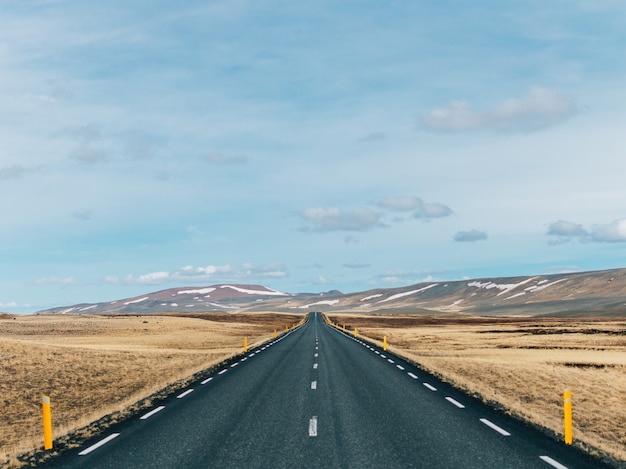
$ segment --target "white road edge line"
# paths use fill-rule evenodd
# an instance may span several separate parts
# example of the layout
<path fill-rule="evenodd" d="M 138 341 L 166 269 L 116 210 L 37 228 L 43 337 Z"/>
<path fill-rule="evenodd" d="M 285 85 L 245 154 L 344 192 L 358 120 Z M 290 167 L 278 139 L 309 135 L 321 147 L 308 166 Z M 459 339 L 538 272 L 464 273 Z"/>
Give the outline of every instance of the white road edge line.
<path fill-rule="evenodd" d="M 188 395 L 194 391 L 193 389 L 188 389 L 188 390 L 184 392 L 177 396 L 177 399 L 180 399 Z"/>
<path fill-rule="evenodd" d="M 461 409 L 465 408 L 465 406 L 451 397 L 447 396 L 444 398 L 457 407 Z"/>
<path fill-rule="evenodd" d="M 212 380 L 213 380 L 213 377 L 210 377 L 201 382 L 201 385 L 205 385 L 206 384 Z"/>
<path fill-rule="evenodd" d="M 400 365 L 396 365 L 396 366 L 399 370 L 403 371 L 406 369 Z"/>
<path fill-rule="evenodd" d="M 313 390 L 317 389 L 317 381 L 312 381 L 311 384 L 311 389 Z"/>
<path fill-rule="evenodd" d="M 225 369 L 221 370 L 219 373 L 218 371 L 218 375 L 220 375 L 225 373 L 229 370 L 228 369 Z"/>
<path fill-rule="evenodd" d="M 548 464 L 558 469 L 568 469 L 568 468 L 557 461 L 548 456 L 539 456 L 541 457 L 539 458 Z"/>
<path fill-rule="evenodd" d="M 317 429 L 317 416 L 314 416 L 310 419 L 309 424 L 309 436 L 312 437 L 317 437 L 318 430 Z"/>
<path fill-rule="evenodd" d="M 407 375 L 414 379 L 418 379 L 418 377 L 414 374 L 411 372 L 410 372 L 406 374 L 409 374 Z"/>
<path fill-rule="evenodd" d="M 95 444 L 84 450 L 79 453 L 80 457 L 88 454 L 109 442 L 121 434 L 119 433 L 114 433 Z"/>
<path fill-rule="evenodd" d="M 510 436 L 511 434 L 505 430 L 493 423 L 486 419 L 482 418 L 479 420 L 484 424 L 491 428 L 499 433 L 504 436 Z"/>
<path fill-rule="evenodd" d="M 165 406 L 160 406 L 156 408 L 140 417 L 140 420 L 145 420 L 151 417 L 152 416 L 165 408 Z"/>
<path fill-rule="evenodd" d="M 437 391 L 437 388 L 433 386 L 428 383 L 424 382 L 425 383 L 421 383 L 430 390 L 433 391 Z"/>

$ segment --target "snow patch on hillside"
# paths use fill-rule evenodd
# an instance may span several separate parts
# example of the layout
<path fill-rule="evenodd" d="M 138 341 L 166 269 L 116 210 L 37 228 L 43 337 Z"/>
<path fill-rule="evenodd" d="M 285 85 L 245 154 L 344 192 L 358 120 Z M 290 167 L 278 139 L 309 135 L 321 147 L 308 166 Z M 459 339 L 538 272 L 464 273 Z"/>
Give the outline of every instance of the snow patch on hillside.
<path fill-rule="evenodd" d="M 236 291 L 241 293 L 262 295 L 275 296 L 288 296 L 288 294 L 275 290 L 270 289 L 264 290 L 255 290 L 247 289 L 239 287 L 232 285 L 223 285 L 219 288 L 230 288 Z"/>
<path fill-rule="evenodd" d="M 422 292 L 438 285 L 439 284 L 432 284 L 427 286 L 420 289 L 408 291 L 406 292 L 396 294 L 377 302 L 378 304 L 383 303 L 388 301 L 392 301 L 400 298 L 412 295 L 418 293 Z"/>
<path fill-rule="evenodd" d="M 362 302 L 365 301 L 383 296 L 384 295 L 380 293 L 378 294 L 374 294 L 361 299 L 360 301 Z"/>
<path fill-rule="evenodd" d="M 301 306 L 298 308 L 303 309 L 304 309 L 317 305 L 327 305 L 331 306 L 335 305 L 339 303 L 339 300 L 322 300 L 324 301 L 320 301 L 306 305 Z"/>
<path fill-rule="evenodd" d="M 501 291 L 496 295 L 499 296 L 505 294 L 523 285 L 524 285 L 537 278 L 538 277 L 532 277 L 517 283 L 513 284 L 497 284 L 491 281 L 487 282 L 481 282 L 477 281 L 469 282 L 466 286 L 480 288 L 488 290 L 495 288 Z"/>
<path fill-rule="evenodd" d="M 178 295 L 185 294 L 207 294 L 212 292 L 216 290 L 216 288 L 212 287 L 208 287 L 206 288 L 198 289 L 186 290 L 182 290 L 177 292 Z"/>
<path fill-rule="evenodd" d="M 123 303 L 124 305 L 128 305 L 138 303 L 149 299 L 149 297 L 147 296 L 142 298 L 141 298 L 134 300 L 133 300 Z"/>

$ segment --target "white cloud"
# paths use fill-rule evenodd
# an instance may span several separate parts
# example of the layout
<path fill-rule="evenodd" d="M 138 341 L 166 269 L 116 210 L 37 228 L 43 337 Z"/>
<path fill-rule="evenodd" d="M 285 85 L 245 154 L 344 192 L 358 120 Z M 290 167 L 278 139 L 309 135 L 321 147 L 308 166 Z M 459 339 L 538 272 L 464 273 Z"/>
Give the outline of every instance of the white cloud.
<path fill-rule="evenodd" d="M 534 87 L 522 98 L 511 98 L 486 111 L 476 111 L 471 109 L 466 101 L 454 101 L 441 108 L 435 109 L 422 118 L 418 124 L 418 128 L 422 130 L 446 132 L 452 133 L 479 130 L 489 130 L 505 132 L 531 132 L 541 130 L 564 122 L 576 114 L 578 110 L 574 99 L 556 90 Z"/>
<path fill-rule="evenodd" d="M 626 242 L 626 219 L 620 219 L 612 222 L 612 223 L 604 225 L 594 225 L 591 236 L 593 241 L 600 242 Z"/>
<path fill-rule="evenodd" d="M 380 215 L 368 209 L 356 209 L 348 211 L 344 211 L 338 208 L 307 208 L 300 212 L 301 217 L 311 224 L 313 228 L 304 228 L 303 231 L 315 231 L 319 232 L 334 231 L 366 231 L 376 227 L 382 226 L 380 219 Z"/>
<path fill-rule="evenodd" d="M 547 235 L 559 237 L 550 241 L 551 245 L 563 244 L 577 238 L 582 242 L 614 243 L 619 242 L 626 242 L 626 219 L 619 219 L 607 224 L 595 224 L 590 231 L 586 230 L 582 225 L 570 221 L 560 220 L 549 224 Z"/>
<path fill-rule="evenodd" d="M 449 207 L 440 203 L 425 203 L 420 200 L 420 204 L 413 213 L 414 218 L 424 219 L 441 218 L 446 217 L 452 214 L 453 212 Z"/>
<path fill-rule="evenodd" d="M 567 237 L 585 236 L 588 234 L 581 224 L 577 224 L 569 221 L 563 220 L 559 220 L 548 225 L 548 235 L 564 236 Z"/>
<path fill-rule="evenodd" d="M 453 238 L 455 242 L 473 242 L 483 240 L 487 240 L 488 236 L 486 232 L 473 229 L 466 231 L 460 231 L 455 234 Z"/>

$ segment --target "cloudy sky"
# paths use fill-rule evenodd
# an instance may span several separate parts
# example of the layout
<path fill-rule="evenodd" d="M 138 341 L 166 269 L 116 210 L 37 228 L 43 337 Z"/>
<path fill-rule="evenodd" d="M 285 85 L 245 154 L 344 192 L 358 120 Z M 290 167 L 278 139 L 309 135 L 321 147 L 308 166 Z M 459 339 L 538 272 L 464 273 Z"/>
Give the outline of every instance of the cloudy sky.
<path fill-rule="evenodd" d="M 626 267 L 626 5 L 618 0 L 528 0 L 521 2 L 445 0 L 434 2 L 231 0 L 167 2 L 158 0 L 90 2 L 67 0 L 1 0 L 0 17 L 0 311 L 29 312 L 51 306 L 118 299 L 169 287 L 221 283 L 254 283 L 289 292 L 356 291 L 436 280 L 539 274 Z"/>

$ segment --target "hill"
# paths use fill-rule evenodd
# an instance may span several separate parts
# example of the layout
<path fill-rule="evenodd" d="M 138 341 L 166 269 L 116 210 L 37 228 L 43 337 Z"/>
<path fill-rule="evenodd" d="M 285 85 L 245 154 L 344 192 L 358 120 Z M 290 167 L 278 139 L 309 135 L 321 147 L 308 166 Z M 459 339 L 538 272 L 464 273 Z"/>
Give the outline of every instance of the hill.
<path fill-rule="evenodd" d="M 334 312 L 464 314 L 486 316 L 510 315 L 533 316 L 581 316 L 626 317 L 626 269 L 609 270 L 563 274 L 474 279 L 442 282 L 429 282 L 396 288 L 381 288 L 355 293 L 342 293 L 336 290 L 324 293 L 286 293 L 263 286 L 221 284 L 203 287 L 185 287 L 173 288 L 110 302 L 86 303 L 49 309 L 38 313 L 107 314 L 152 314 L 162 312 L 230 312 L 265 311 L 290 312 L 316 310 Z"/>

